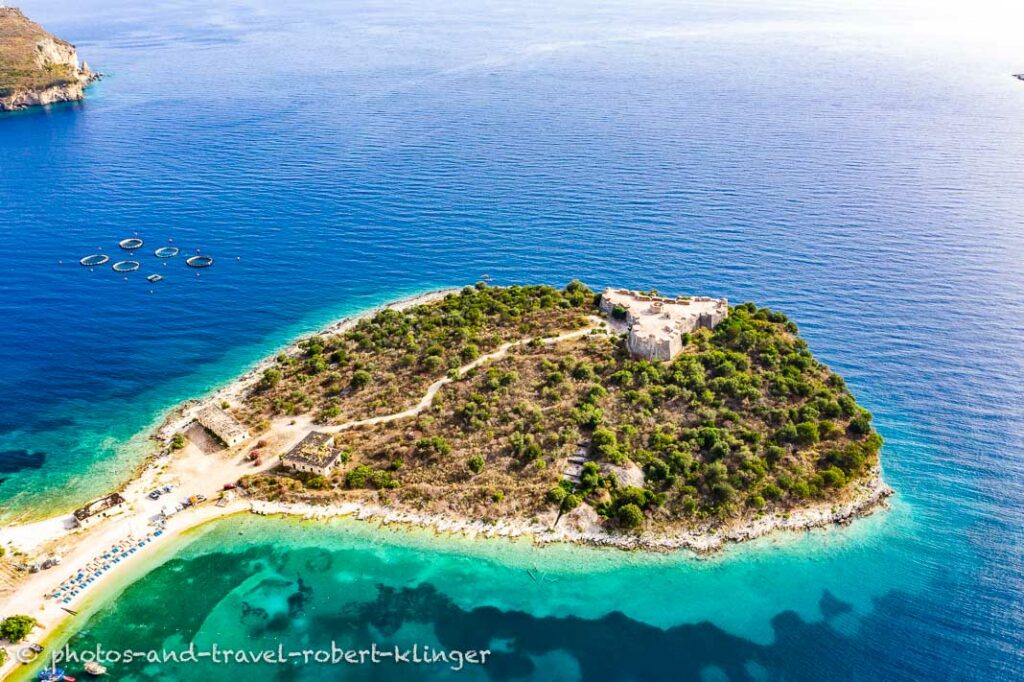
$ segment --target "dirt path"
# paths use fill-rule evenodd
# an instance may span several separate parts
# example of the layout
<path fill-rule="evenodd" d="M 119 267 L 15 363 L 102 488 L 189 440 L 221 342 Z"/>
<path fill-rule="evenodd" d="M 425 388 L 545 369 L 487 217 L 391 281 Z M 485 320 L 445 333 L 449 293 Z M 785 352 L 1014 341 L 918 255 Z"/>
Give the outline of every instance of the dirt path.
<path fill-rule="evenodd" d="M 277 465 L 279 457 L 270 457 L 257 467 L 245 458 L 250 442 L 210 455 L 191 442 L 184 450 L 143 470 L 140 476 L 122 487 L 128 511 L 85 530 L 72 529 L 68 514 L 27 524 L 12 524 L 0 530 L 0 543 L 21 548 L 31 556 L 46 546 L 63 555 L 64 563 L 59 567 L 28 576 L 0 598 L 0 609 L 4 614 L 25 613 L 36 618 L 41 625 L 28 640 L 38 641 L 54 630 L 68 615 L 56 600 L 44 598 L 64 579 L 95 558 L 103 549 L 127 538 L 145 535 L 160 516 L 165 499 L 155 501 L 148 498 L 149 491 L 168 482 L 178 486 L 174 497 L 201 493 L 213 499 L 226 484 L 236 482 L 241 476 L 268 470 Z M 279 418 L 262 438 L 269 441 L 267 450 L 285 453 L 314 428 L 327 432 L 337 432 L 357 427 L 390 422 L 414 416 L 429 408 L 438 392 L 454 379 L 446 376 L 432 383 L 416 406 L 399 412 L 328 427 L 315 427 L 308 418 Z M 217 517 L 249 509 L 249 501 L 238 500 L 222 509 L 209 504 L 182 511 L 167 521 L 160 544 L 188 529 Z M 530 343 L 534 336 L 503 344 L 497 349 L 459 368 L 459 377 L 480 366 L 505 357 L 512 348 Z M 539 340 L 546 346 L 582 337 L 607 325 L 603 319 L 591 317 L 592 324 L 582 329 Z M 123 575 L 134 561 L 125 560 L 117 568 L 96 578 L 95 583 L 107 583 L 113 575 Z M 7 663 L 0 667 L 0 680 L 17 665 L 12 655 Z M 98 584 L 93 584 L 87 592 L 98 593 Z"/>
<path fill-rule="evenodd" d="M 335 433 L 357 427 L 381 424 L 415 416 L 430 407 L 435 396 L 442 387 L 455 381 L 450 377 L 446 376 L 432 383 L 416 406 L 400 412 L 376 417 L 350 421 L 342 424 L 316 429 L 323 432 Z M 457 374 L 460 378 L 470 371 L 482 365 L 505 357 L 511 348 L 527 344 L 533 341 L 535 336 L 503 344 L 496 350 L 460 367 Z M 600 328 L 606 328 L 608 324 L 602 319 L 591 315 L 592 326 L 548 338 L 543 338 L 539 341 L 546 345 L 552 345 L 584 336 Z"/>

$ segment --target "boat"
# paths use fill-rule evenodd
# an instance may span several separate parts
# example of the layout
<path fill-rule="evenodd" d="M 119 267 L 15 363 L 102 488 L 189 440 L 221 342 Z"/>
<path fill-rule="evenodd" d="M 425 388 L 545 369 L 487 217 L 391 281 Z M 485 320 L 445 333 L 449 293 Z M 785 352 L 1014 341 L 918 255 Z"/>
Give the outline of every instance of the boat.
<path fill-rule="evenodd" d="M 163 278 L 164 277 L 158 274 L 152 274 L 146 277 L 147 281 L 152 282 L 158 282 L 162 280 Z"/>
<path fill-rule="evenodd" d="M 101 664 L 95 661 L 89 661 L 85 663 L 84 668 L 85 672 L 93 676 L 101 676 L 107 673 L 107 668 Z"/>

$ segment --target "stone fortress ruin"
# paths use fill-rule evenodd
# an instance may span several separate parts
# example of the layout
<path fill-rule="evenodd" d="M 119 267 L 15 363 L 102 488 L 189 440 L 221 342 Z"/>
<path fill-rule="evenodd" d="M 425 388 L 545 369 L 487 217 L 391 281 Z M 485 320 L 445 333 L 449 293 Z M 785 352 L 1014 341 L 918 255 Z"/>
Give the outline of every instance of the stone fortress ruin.
<path fill-rule="evenodd" d="M 672 298 L 646 294 L 629 290 L 607 288 L 601 296 L 600 309 L 616 322 L 624 323 L 627 333 L 626 346 L 633 357 L 651 360 L 671 360 L 683 349 L 682 334 L 692 332 L 702 327 L 712 329 L 728 316 L 728 300 L 697 296 L 683 296 Z"/>

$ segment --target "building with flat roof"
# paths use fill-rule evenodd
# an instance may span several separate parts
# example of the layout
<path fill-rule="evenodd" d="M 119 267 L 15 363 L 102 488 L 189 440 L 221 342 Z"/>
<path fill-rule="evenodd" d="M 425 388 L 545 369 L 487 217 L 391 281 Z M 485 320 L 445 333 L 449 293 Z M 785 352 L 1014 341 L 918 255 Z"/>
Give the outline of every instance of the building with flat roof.
<path fill-rule="evenodd" d="M 652 360 L 672 360 L 682 349 L 682 334 L 692 332 L 702 327 L 712 329 L 728 316 L 728 300 L 696 296 L 683 296 L 672 298 L 650 295 L 628 290 L 607 288 L 603 293 L 598 307 L 613 319 L 623 320 L 628 329 L 626 345 L 632 356 Z"/>
<path fill-rule="evenodd" d="M 281 456 L 282 464 L 298 471 L 326 476 L 335 468 L 341 456 L 341 450 L 334 446 L 332 434 L 327 433 L 311 431 L 287 453 Z"/>
<path fill-rule="evenodd" d="M 92 525 L 101 519 L 116 515 L 123 512 L 126 506 L 125 499 L 118 492 L 93 501 L 78 509 L 72 513 L 76 527 L 86 527 Z"/>
<path fill-rule="evenodd" d="M 207 405 L 197 413 L 196 420 L 201 426 L 227 446 L 231 447 L 239 444 L 250 438 L 250 435 L 245 427 L 226 411 L 215 405 Z"/>

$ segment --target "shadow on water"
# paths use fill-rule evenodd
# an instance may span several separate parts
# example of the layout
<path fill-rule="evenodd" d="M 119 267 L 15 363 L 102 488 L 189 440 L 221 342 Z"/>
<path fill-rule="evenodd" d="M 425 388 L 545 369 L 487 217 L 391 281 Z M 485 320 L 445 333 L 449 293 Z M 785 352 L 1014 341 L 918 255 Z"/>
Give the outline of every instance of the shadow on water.
<path fill-rule="evenodd" d="M 852 608 L 825 590 L 818 605 L 825 620 L 810 624 L 791 611 L 779 613 L 772 622 L 776 642 L 767 646 L 726 632 L 709 621 L 660 629 L 615 611 L 597 620 L 574 617 L 535 617 L 523 612 L 486 607 L 464 610 L 428 583 L 412 588 L 396 588 L 380 585 L 378 599 L 331 616 L 320 617 L 315 627 L 324 631 L 346 631 L 358 626 L 369 639 L 377 632 L 391 638 L 410 623 L 431 624 L 441 645 L 449 649 L 493 649 L 496 642 L 506 643 L 502 650 L 494 651 L 484 670 L 492 680 L 528 679 L 539 673 L 535 658 L 554 652 L 568 653 L 576 660 L 583 680 L 702 680 L 702 673 L 712 666 L 729 680 L 743 681 L 756 679 L 750 672 L 751 666 L 766 670 L 786 670 L 784 677 L 791 680 L 853 679 L 855 658 L 840 653 L 849 647 L 844 636 L 831 626 L 831 618 L 849 612 Z M 820 654 L 835 663 L 825 675 L 818 666 L 793 667 L 793 662 L 817 659 Z"/>
<path fill-rule="evenodd" d="M 46 454 L 42 452 L 20 449 L 18 450 L 12 450 L 0 451 L 0 474 L 8 474 L 30 469 L 42 469 L 46 459 Z"/>
<path fill-rule="evenodd" d="M 770 616 L 772 637 L 766 644 L 728 632 L 708 619 L 660 628 L 617 611 L 595 618 L 564 615 L 537 616 L 522 610 L 505 610 L 492 606 L 462 606 L 430 581 L 408 586 L 381 583 L 380 577 L 407 569 L 362 552 L 333 552 L 317 549 L 297 554 L 270 550 L 263 544 L 237 552 L 215 552 L 164 563 L 89 620 L 69 644 L 77 650 L 116 641 L 121 647 L 144 650 L 162 646 L 219 645 L 253 650 L 322 647 L 333 641 L 346 648 L 430 646 L 435 650 L 491 649 L 491 657 L 464 679 L 517 680 L 523 679 L 642 680 L 785 680 L 789 681 L 942 679 L 954 660 L 964 660 L 970 652 L 965 637 L 949 639 L 935 627 L 937 621 L 955 628 L 956 618 L 932 597 L 921 599 L 895 589 L 876 599 L 869 612 L 858 611 L 825 589 L 817 600 L 819 618 L 807 618 L 787 609 Z M 122 679 L 219 680 L 224 670 L 211 664 L 151 666 L 138 662 L 117 667 Z M 441 664 L 417 666 L 385 665 L 344 669 L 345 679 L 461 679 Z M 333 678 L 340 669 L 311 663 L 261 668 L 253 679 L 299 680 Z M 636 589 L 666 590 L 656 582 L 637 584 Z M 569 665 L 573 673 L 552 669 L 553 659 Z M 189 599 L 168 599 L 169 594 L 189 594 Z"/>

